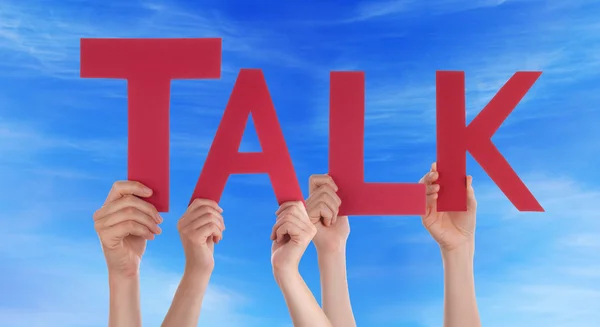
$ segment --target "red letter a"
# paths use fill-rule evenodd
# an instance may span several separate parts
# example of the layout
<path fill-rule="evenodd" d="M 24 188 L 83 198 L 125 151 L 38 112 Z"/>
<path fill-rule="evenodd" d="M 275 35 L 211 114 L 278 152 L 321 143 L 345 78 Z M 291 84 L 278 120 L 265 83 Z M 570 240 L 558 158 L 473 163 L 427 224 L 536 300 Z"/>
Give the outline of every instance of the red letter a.
<path fill-rule="evenodd" d="M 293 166 L 264 77 L 260 69 L 242 69 L 240 72 L 203 168 L 191 199 L 204 198 L 219 202 L 230 174 L 242 174 L 267 173 L 271 180 L 277 200 L 279 204 L 289 201 L 302 201 L 303 197 Z M 250 114 L 252 114 L 262 152 L 254 152 L 242 153 L 238 151 L 243 137 L 243 133 Z"/>
<path fill-rule="evenodd" d="M 491 141 L 494 134 L 540 76 L 542 72 L 517 72 L 499 91 L 483 110 L 466 127 L 465 106 L 465 81 L 464 72 L 454 71 L 439 71 L 437 75 L 436 81 L 437 105 L 437 166 L 439 173 L 440 192 L 437 201 L 437 211 L 466 211 L 466 151 L 471 154 L 519 211 L 545 211 Z"/>
<path fill-rule="evenodd" d="M 340 209 L 340 215 L 420 215 L 425 214 L 426 189 L 424 184 L 404 183 L 365 183 L 364 178 L 364 133 L 365 97 L 364 72 L 332 72 L 330 76 L 330 154 L 329 173 L 338 186 L 338 194 L 342 201 Z"/>
<path fill-rule="evenodd" d="M 153 190 L 153 195 L 149 200 L 159 212 L 167 212 L 169 208 L 169 114 L 170 80 L 177 79 L 219 78 L 221 67 L 221 39 L 81 39 L 81 77 L 125 79 L 128 81 L 129 120 L 128 153 L 128 179 L 141 182 Z"/>

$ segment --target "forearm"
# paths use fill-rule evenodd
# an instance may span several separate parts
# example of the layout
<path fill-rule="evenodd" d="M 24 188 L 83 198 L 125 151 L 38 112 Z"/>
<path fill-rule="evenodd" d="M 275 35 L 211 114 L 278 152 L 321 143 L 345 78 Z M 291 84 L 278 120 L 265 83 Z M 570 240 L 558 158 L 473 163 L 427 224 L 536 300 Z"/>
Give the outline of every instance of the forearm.
<path fill-rule="evenodd" d="M 275 278 L 282 292 L 291 316 L 294 327 L 330 327 L 332 326 L 323 311 L 318 304 L 312 293 L 297 270 L 292 272 L 275 272 Z"/>
<path fill-rule="evenodd" d="M 333 327 L 349 327 L 356 326 L 351 304 L 347 279 L 345 249 L 338 251 L 324 251 L 317 249 L 321 283 L 322 302 L 323 310 Z"/>
<path fill-rule="evenodd" d="M 109 312 L 109 327 L 142 327 L 140 303 L 140 292 L 139 275 L 130 276 L 126 277 L 112 274 L 109 271 L 109 291 L 110 295 Z"/>
<path fill-rule="evenodd" d="M 212 270 L 196 271 L 192 271 L 186 270 L 184 273 L 174 297 L 170 308 L 161 327 L 196 327 L 198 324 L 202 303 L 211 276 Z"/>
<path fill-rule="evenodd" d="M 449 251 L 442 251 L 442 255 L 444 267 L 445 302 L 444 327 L 480 327 L 481 325 L 476 301 L 474 275 L 473 267 L 474 249 L 474 244 L 469 245 Z"/>

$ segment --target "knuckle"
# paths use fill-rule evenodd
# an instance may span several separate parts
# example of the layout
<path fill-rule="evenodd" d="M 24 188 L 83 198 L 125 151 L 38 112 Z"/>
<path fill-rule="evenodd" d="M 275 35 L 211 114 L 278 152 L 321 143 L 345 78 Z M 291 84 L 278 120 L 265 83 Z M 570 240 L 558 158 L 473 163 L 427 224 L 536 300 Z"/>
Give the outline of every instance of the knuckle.
<path fill-rule="evenodd" d="M 113 183 L 112 188 L 114 190 L 119 190 L 123 188 L 123 187 L 129 182 L 124 180 L 120 180 Z"/>
<path fill-rule="evenodd" d="M 122 201 L 128 204 L 133 204 L 137 198 L 134 196 L 129 194 L 122 196 Z"/>
<path fill-rule="evenodd" d="M 137 209 L 136 208 L 132 206 L 128 206 L 123 209 L 123 212 L 128 215 L 135 215 L 137 213 Z"/>

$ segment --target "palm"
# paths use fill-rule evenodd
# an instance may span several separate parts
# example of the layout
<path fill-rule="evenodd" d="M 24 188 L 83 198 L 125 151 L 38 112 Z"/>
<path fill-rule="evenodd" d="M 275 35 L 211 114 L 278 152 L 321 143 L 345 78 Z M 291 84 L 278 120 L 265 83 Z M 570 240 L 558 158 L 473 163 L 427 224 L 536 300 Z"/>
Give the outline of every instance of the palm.
<path fill-rule="evenodd" d="M 469 211 L 465 212 L 438 212 L 433 208 L 423 219 L 423 223 L 430 232 L 434 239 L 444 248 L 454 248 L 467 242 L 472 239 L 475 227 L 475 214 Z"/>
<path fill-rule="evenodd" d="M 109 249 L 105 249 L 107 260 L 111 261 L 112 264 L 124 271 L 129 271 L 137 269 L 141 261 L 141 257 L 145 251 L 147 241 L 143 238 L 138 236 L 130 235 L 122 240 L 117 244 Z"/>

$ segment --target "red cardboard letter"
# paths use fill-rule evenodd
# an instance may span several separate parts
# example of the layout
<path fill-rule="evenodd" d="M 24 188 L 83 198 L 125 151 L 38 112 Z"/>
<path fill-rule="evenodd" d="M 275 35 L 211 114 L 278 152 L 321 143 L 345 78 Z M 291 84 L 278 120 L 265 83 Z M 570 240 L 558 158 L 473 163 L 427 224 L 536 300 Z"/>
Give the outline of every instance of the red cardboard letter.
<path fill-rule="evenodd" d="M 490 177 L 519 211 L 544 211 L 539 203 L 514 171 L 510 165 L 494 145 L 490 139 L 540 76 L 542 72 L 517 72 L 499 91 L 480 113 L 466 127 L 465 94 L 465 81 L 464 72 L 452 71 L 439 71 L 436 76 L 437 104 L 437 167 L 440 175 L 439 179 L 440 189 L 437 205 L 438 211 L 466 211 L 466 154 L 468 150 Z"/>
<path fill-rule="evenodd" d="M 128 81 L 129 120 L 128 153 L 128 179 L 138 181 L 153 189 L 153 195 L 149 200 L 161 212 L 167 212 L 169 208 L 169 116 L 170 80 L 178 79 L 220 78 L 221 62 L 221 39 L 81 39 L 81 77 L 125 79 Z"/>
<path fill-rule="evenodd" d="M 363 72 L 332 72 L 330 76 L 330 154 L 329 173 L 339 187 L 338 194 L 342 201 L 340 209 L 340 215 L 420 215 L 425 214 L 425 204 L 426 196 L 425 185 L 409 183 L 365 183 L 364 178 L 364 148 L 365 78 Z"/>
<path fill-rule="evenodd" d="M 302 201 L 303 197 L 293 166 L 264 77 L 260 69 L 242 69 L 239 74 L 220 124 L 191 199 L 204 198 L 219 202 L 230 174 L 244 174 L 267 173 L 271 180 L 277 200 L 279 204 L 289 201 Z M 261 147 L 263 152 L 254 152 L 240 153 L 239 150 L 246 124 L 251 113 Z"/>

